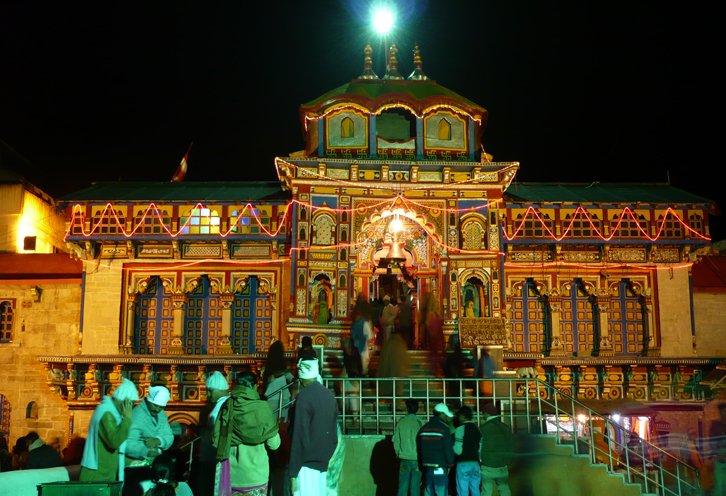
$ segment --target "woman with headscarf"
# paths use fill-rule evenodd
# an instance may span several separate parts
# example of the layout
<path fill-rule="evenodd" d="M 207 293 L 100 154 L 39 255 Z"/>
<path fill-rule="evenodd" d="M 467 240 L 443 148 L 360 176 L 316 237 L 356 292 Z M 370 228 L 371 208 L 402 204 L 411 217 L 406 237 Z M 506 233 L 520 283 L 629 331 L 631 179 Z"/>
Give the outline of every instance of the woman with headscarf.
<path fill-rule="evenodd" d="M 123 480 L 124 468 L 125 444 L 130 430 L 133 404 L 140 399 L 136 385 L 131 381 L 124 378 L 121 383 L 113 392 L 111 396 L 105 396 L 95 410 L 92 416 L 81 462 L 80 481 L 110 481 Z"/>

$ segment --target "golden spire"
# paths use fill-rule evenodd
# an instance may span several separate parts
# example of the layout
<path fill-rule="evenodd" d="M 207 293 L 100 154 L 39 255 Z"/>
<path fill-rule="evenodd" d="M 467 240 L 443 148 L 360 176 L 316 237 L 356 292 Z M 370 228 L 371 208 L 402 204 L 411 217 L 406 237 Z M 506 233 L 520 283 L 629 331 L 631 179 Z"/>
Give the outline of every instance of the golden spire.
<path fill-rule="evenodd" d="M 396 45 L 392 44 L 388 51 L 388 56 L 387 61 L 386 72 L 383 79 L 404 79 L 398 71 L 397 67 L 398 63 L 397 54 L 398 50 Z"/>
<path fill-rule="evenodd" d="M 408 77 L 409 80 L 427 80 L 429 79 L 423 72 L 422 66 L 423 64 L 418 43 L 416 43 L 413 52 L 413 57 L 414 69 L 412 73 Z"/>
<path fill-rule="evenodd" d="M 378 79 L 378 77 L 375 73 L 372 68 L 373 63 L 372 60 L 372 48 L 370 44 L 367 44 L 364 49 L 364 68 L 363 72 L 359 77 L 359 79 Z"/>

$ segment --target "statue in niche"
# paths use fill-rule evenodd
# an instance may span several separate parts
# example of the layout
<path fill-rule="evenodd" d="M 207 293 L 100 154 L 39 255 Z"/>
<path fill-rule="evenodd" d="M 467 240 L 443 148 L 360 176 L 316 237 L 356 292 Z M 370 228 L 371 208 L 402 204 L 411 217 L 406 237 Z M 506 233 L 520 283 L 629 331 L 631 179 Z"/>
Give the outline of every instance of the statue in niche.
<path fill-rule="evenodd" d="M 313 322 L 317 324 L 328 324 L 332 316 L 330 310 L 332 307 L 332 297 L 333 293 L 330 281 L 325 277 L 315 281 L 312 286 L 310 294 L 310 317 Z"/>
<path fill-rule="evenodd" d="M 483 282 L 477 277 L 472 277 L 462 286 L 463 314 L 464 318 L 479 318 L 488 316 L 488 302 L 489 294 L 488 285 Z"/>

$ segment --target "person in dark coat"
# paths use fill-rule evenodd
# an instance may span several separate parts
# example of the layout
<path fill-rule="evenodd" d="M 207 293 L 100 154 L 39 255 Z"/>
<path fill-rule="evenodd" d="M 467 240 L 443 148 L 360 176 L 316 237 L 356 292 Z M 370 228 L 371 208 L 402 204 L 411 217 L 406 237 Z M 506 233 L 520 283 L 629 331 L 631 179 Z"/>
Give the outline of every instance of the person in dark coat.
<path fill-rule="evenodd" d="M 42 441 L 36 431 L 31 431 L 26 436 L 29 451 L 25 467 L 27 469 L 37 469 L 58 467 L 63 466 L 63 462 L 61 456 L 54 448 Z"/>
<path fill-rule="evenodd" d="M 450 425 L 454 415 L 445 403 L 439 403 L 434 408 L 434 413 L 429 422 L 420 429 L 417 436 L 417 443 L 418 459 L 423 471 L 425 492 L 426 496 L 447 496 L 448 492 L 449 472 L 455 461 L 453 448 L 454 440 Z"/>

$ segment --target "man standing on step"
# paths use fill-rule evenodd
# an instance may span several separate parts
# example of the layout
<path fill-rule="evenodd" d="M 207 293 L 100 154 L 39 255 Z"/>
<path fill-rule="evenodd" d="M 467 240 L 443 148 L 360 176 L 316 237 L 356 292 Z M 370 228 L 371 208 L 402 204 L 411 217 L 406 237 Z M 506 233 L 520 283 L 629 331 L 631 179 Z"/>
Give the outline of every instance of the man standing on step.
<path fill-rule="evenodd" d="M 481 447 L 481 456 L 482 496 L 492 496 L 495 483 L 499 496 L 511 496 L 511 491 L 509 485 L 509 475 L 508 466 L 512 459 L 512 433 L 510 427 L 501 421 L 498 407 L 492 402 L 487 402 L 483 408 L 484 423 L 481 427 L 482 442 Z"/>
<path fill-rule="evenodd" d="M 424 423 L 417 415 L 419 400 L 411 398 L 405 401 L 408 413 L 399 421 L 394 430 L 393 439 L 394 449 L 400 463 L 399 467 L 398 496 L 419 496 L 421 485 L 421 472 L 419 468 L 417 449 L 417 435 Z"/>
<path fill-rule="evenodd" d="M 332 392 L 323 385 L 319 373 L 319 363 L 317 359 L 311 360 L 299 360 L 298 365 L 298 375 L 301 389 L 296 399 L 292 428 L 292 441 L 289 466 L 293 496 L 316 496 L 325 495 L 327 490 L 327 474 L 328 466 L 338 444 L 337 423 L 338 409 L 336 400 Z"/>
<path fill-rule="evenodd" d="M 434 412 L 431 420 L 420 429 L 417 436 L 417 446 L 420 465 L 423 469 L 425 496 L 448 496 L 449 470 L 454 464 L 453 438 L 449 423 L 454 416 L 446 404 L 440 403 L 434 407 Z"/>

